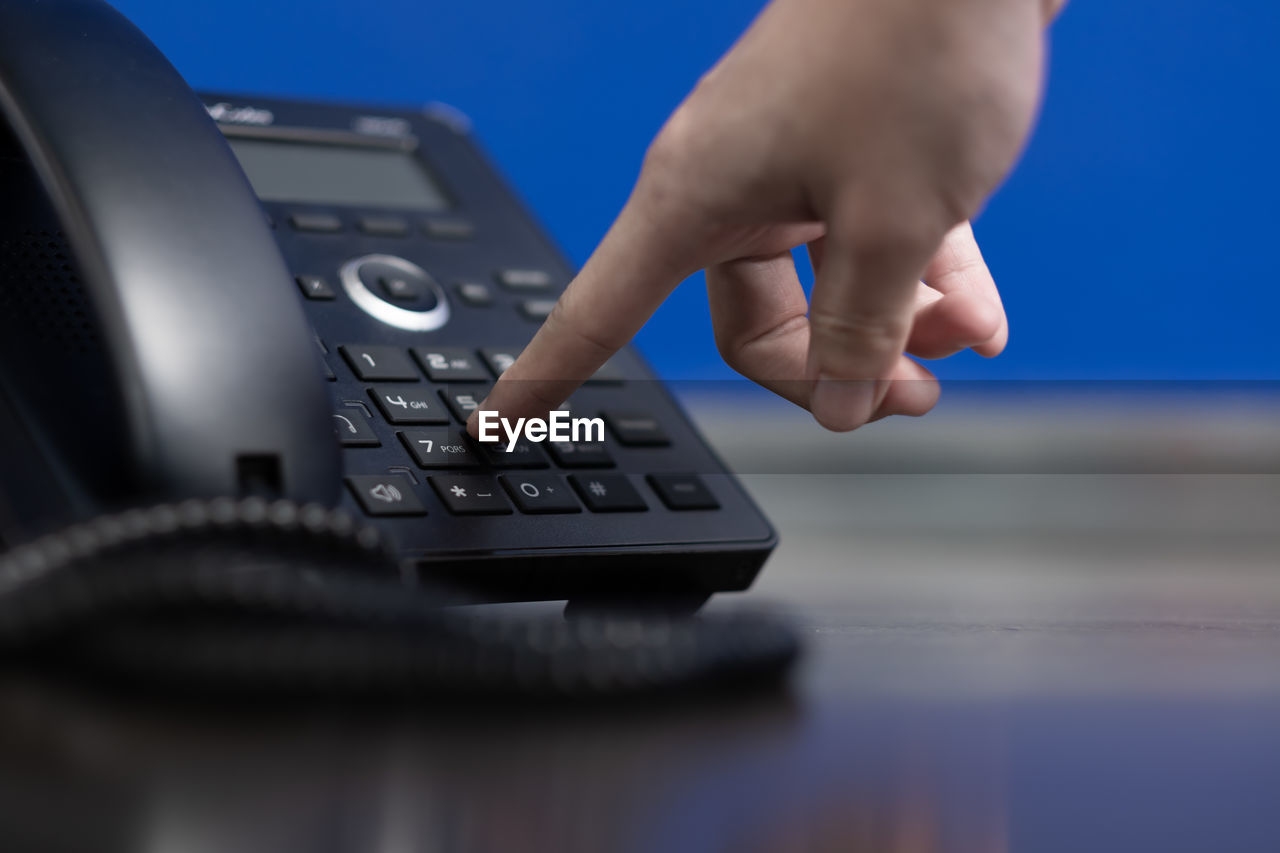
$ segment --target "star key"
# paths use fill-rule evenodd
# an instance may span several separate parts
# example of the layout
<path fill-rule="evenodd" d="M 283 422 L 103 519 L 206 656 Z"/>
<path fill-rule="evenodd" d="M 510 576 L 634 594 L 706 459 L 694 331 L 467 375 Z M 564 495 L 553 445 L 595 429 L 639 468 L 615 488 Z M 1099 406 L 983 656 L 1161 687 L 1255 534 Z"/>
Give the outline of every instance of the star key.
<path fill-rule="evenodd" d="M 459 515 L 475 515 L 510 514 L 513 510 L 502 489 L 494 477 L 485 475 L 467 475 L 441 475 L 428 477 L 430 484 L 450 512 Z"/>

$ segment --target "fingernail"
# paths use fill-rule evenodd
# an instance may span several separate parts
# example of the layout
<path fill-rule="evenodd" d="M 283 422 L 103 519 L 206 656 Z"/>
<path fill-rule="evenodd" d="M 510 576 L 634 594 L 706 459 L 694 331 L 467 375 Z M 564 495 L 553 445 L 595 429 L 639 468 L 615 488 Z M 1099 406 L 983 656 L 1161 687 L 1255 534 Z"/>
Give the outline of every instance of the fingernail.
<path fill-rule="evenodd" d="M 875 406 L 876 384 L 874 380 L 859 380 L 839 379 L 820 373 L 810 400 L 810 409 L 815 419 L 825 428 L 836 431 L 850 431 L 870 421 Z"/>

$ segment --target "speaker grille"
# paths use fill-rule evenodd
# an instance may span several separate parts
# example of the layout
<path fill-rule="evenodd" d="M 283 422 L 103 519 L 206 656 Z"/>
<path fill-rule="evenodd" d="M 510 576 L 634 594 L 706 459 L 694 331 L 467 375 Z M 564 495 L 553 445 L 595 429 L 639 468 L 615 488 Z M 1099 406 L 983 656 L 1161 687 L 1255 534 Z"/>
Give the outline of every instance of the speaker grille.
<path fill-rule="evenodd" d="M 52 345 L 63 349 L 64 354 L 95 355 L 100 351 L 101 342 L 92 319 L 92 313 L 84 287 L 72 263 L 70 249 L 62 232 L 39 229 L 24 229 L 0 236 L 0 311 L 7 317 L 9 329 L 21 328 L 27 333 L 21 337 L 38 340 L 45 347 Z"/>

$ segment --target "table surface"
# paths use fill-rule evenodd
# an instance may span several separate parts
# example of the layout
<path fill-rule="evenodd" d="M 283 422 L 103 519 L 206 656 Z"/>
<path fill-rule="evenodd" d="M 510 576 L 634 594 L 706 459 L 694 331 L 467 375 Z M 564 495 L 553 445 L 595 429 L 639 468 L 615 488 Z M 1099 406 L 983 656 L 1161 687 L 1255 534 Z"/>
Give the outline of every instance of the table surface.
<path fill-rule="evenodd" d="M 174 709 L 104 699 L 46 685 L 0 683 L 0 843 L 6 851 L 301 851 L 536 850 L 575 851 L 1280 850 L 1280 476 L 1272 473 L 1275 449 L 1267 411 L 1235 412 L 1206 427 L 1205 411 L 1180 404 L 1175 412 L 1108 413 L 1092 423 L 1107 437 L 989 471 L 1001 440 L 966 411 L 944 415 L 909 441 L 893 430 L 869 431 L 834 474 L 815 475 L 794 458 L 771 469 L 758 463 L 761 450 L 797 423 L 760 423 L 752 434 L 716 405 L 700 412 L 705 426 L 744 479 L 782 533 L 782 544 L 750 595 L 717 597 L 710 608 L 769 603 L 792 614 L 808 651 L 788 687 L 759 694 L 602 708 Z M 1005 431 L 1004 437 L 1087 433 L 1063 425 L 1063 415 Z M 1168 442 L 1136 440 L 1120 465 L 1113 452 L 1130 429 L 1150 434 L 1157 424 Z"/>

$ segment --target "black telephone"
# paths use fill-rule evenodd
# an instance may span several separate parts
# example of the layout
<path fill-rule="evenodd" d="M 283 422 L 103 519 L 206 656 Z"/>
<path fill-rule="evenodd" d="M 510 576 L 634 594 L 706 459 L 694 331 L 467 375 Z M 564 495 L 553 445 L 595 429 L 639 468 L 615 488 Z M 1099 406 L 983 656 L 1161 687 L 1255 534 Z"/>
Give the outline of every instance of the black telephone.
<path fill-rule="evenodd" d="M 310 504 L 336 508 L 376 529 L 395 554 L 388 582 L 444 583 L 476 600 L 669 600 L 696 604 L 714 591 L 746 589 L 776 542 L 773 530 L 634 351 L 623 350 L 572 399 L 572 411 L 600 417 L 608 429 L 603 441 L 521 442 L 510 452 L 472 443 L 460 426 L 494 378 L 526 343 L 572 273 L 568 265 L 482 156 L 459 116 L 446 110 L 412 112 L 193 93 L 153 45 L 112 8 L 98 0 L 0 0 L 0 368 L 0 538 L 11 549 L 64 526 L 144 503 L 205 500 L 196 518 L 262 516 L 261 507 Z"/>

